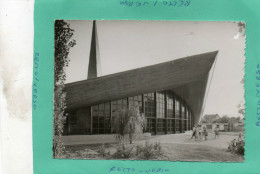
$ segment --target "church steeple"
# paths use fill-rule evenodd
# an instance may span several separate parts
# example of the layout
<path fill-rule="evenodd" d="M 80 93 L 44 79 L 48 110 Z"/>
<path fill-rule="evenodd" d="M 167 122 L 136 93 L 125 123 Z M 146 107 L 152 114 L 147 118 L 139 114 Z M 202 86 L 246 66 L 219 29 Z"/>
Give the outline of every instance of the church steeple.
<path fill-rule="evenodd" d="M 89 63 L 88 72 L 88 76 L 87 78 L 89 79 L 94 78 L 98 78 L 96 77 L 101 76 L 101 67 L 100 60 L 99 49 L 98 42 L 97 31 L 96 22 L 94 19 L 93 23 L 92 32 L 91 45 L 90 50 Z"/>

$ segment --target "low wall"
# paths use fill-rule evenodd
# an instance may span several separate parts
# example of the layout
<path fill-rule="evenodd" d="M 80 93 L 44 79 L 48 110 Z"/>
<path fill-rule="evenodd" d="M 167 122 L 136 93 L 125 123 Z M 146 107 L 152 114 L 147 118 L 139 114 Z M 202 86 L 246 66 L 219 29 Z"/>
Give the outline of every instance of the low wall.
<path fill-rule="evenodd" d="M 62 136 L 61 139 L 64 145 L 72 145 L 89 144 L 93 144 L 108 143 L 112 143 L 116 142 L 114 134 L 104 134 L 100 135 L 76 135 Z M 137 136 L 136 137 L 137 140 L 141 139 L 145 139 L 151 137 L 151 133 L 145 133 Z M 126 140 L 128 137 L 128 135 L 126 135 Z"/>

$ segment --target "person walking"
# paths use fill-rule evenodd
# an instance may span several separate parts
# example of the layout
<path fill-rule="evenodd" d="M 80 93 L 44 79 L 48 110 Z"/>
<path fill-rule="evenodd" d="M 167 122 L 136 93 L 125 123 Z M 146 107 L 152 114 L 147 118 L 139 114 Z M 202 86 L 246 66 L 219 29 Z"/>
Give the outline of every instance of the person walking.
<path fill-rule="evenodd" d="M 196 141 L 197 137 L 197 127 L 195 125 L 193 128 L 192 135 L 190 139 L 192 139 L 194 137 Z"/>
<path fill-rule="evenodd" d="M 219 129 L 220 131 L 219 125 L 217 125 L 214 130 L 215 134 L 215 139 L 218 138 L 219 138 Z"/>
<path fill-rule="evenodd" d="M 203 135 L 205 139 L 206 142 L 208 136 L 208 132 L 206 128 L 206 126 L 204 126 L 203 129 Z"/>
<path fill-rule="evenodd" d="M 199 127 L 198 132 L 199 139 L 202 139 L 202 129 L 203 128 Z"/>

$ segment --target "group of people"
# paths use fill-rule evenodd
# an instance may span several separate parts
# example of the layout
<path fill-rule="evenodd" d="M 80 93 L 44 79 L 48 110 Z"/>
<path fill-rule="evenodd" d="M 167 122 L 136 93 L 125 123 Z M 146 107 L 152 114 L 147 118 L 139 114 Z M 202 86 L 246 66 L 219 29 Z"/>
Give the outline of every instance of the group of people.
<path fill-rule="evenodd" d="M 208 136 L 208 132 L 206 126 L 202 127 L 194 126 L 193 128 L 192 135 L 190 139 L 192 139 L 194 136 L 195 140 L 199 138 L 200 139 L 202 139 L 203 136 L 206 142 Z M 219 138 L 219 132 L 220 128 L 219 130 L 219 125 L 217 125 L 214 130 L 215 135 L 215 139 L 218 138 Z"/>

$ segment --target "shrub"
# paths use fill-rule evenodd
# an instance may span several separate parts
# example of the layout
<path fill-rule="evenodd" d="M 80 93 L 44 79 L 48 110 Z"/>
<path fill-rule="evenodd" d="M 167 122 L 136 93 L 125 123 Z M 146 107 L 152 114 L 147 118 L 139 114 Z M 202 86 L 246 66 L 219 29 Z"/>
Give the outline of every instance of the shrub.
<path fill-rule="evenodd" d="M 245 144 L 244 140 L 240 140 L 242 141 L 238 141 L 237 144 L 236 153 L 243 155 L 244 155 L 244 142 Z"/>
<path fill-rule="evenodd" d="M 159 155 L 158 156 L 165 154 L 164 153 L 162 149 L 161 143 L 160 142 L 156 142 L 154 145 L 155 155 Z"/>
<path fill-rule="evenodd" d="M 140 158 L 140 159 L 144 159 L 145 160 L 157 158 L 164 155 L 164 153 L 162 149 L 162 147 L 160 143 L 161 142 L 152 143 L 148 141 L 150 140 L 147 140 L 144 145 L 136 145 L 136 156 Z"/>
<path fill-rule="evenodd" d="M 121 147 L 123 146 L 118 146 L 118 148 L 117 148 L 115 153 L 113 154 L 113 158 L 120 159 L 127 159 L 131 158 L 134 154 L 133 147 L 123 148 Z"/>
<path fill-rule="evenodd" d="M 245 144 L 244 140 L 239 140 L 233 139 L 230 143 L 228 147 L 228 150 L 232 152 L 238 153 L 239 154 L 244 155 L 244 144 Z"/>
<path fill-rule="evenodd" d="M 109 157 L 110 155 L 110 151 L 108 151 L 105 149 L 105 145 L 103 144 L 99 146 L 97 151 L 101 156 L 101 157 L 105 158 L 103 157 Z"/>
<path fill-rule="evenodd" d="M 56 20 L 54 25 L 55 27 L 55 39 L 54 43 L 55 47 L 54 56 L 55 61 L 54 66 L 54 102 L 53 125 L 53 157 L 58 158 L 59 158 L 64 154 L 65 148 L 61 140 L 61 135 L 62 137 L 64 123 L 66 118 L 65 115 L 65 111 L 66 105 L 65 98 L 66 96 L 64 91 L 66 76 L 65 69 L 69 64 L 70 59 L 69 61 L 68 55 L 71 47 L 73 47 L 76 43 L 76 41 L 71 39 L 74 33 L 74 30 L 70 28 L 69 24 L 63 20 Z"/>

